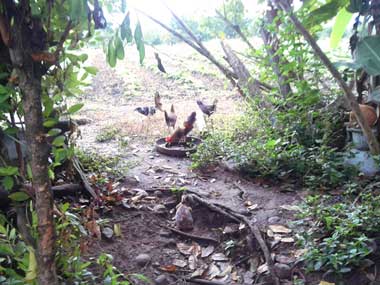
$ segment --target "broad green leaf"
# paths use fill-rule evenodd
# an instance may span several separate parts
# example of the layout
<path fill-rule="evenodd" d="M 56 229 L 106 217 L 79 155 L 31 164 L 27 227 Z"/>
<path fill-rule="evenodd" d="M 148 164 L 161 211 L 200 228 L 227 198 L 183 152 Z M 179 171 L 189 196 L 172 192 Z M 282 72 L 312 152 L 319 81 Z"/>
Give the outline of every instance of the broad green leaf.
<path fill-rule="evenodd" d="M 3 178 L 2 183 L 2 184 L 6 190 L 11 190 L 13 188 L 14 184 L 14 180 L 12 176 L 7 176 Z"/>
<path fill-rule="evenodd" d="M 9 135 L 13 135 L 17 134 L 17 133 L 19 129 L 16 127 L 9 127 L 5 129 L 4 132 L 5 134 Z"/>
<path fill-rule="evenodd" d="M 48 131 L 48 136 L 56 136 L 62 132 L 62 130 L 58 128 L 54 128 Z"/>
<path fill-rule="evenodd" d="M 15 192 L 7 196 L 12 200 L 14 201 L 21 202 L 27 200 L 31 197 L 30 196 L 24 192 Z"/>
<path fill-rule="evenodd" d="M 75 22 L 85 22 L 87 19 L 87 0 L 71 0 L 70 3 L 70 18 Z"/>
<path fill-rule="evenodd" d="M 126 39 L 128 43 L 131 43 L 133 38 L 132 36 L 132 32 L 130 26 L 130 16 L 129 12 L 128 12 L 123 21 L 120 28 L 120 33 L 122 40 Z"/>
<path fill-rule="evenodd" d="M 331 48 L 335 49 L 339 44 L 348 25 L 353 15 L 352 13 L 348 12 L 346 8 L 342 8 L 339 12 L 335 19 L 335 21 L 330 37 L 330 44 Z"/>
<path fill-rule="evenodd" d="M 306 28 L 311 28 L 329 20 L 336 16 L 338 12 L 341 8 L 346 7 L 348 3 L 348 0 L 330 0 L 330 1 L 316 9 L 310 12 L 307 18 L 305 19 L 304 24 Z"/>
<path fill-rule="evenodd" d="M 72 106 L 68 109 L 68 113 L 71 114 L 73 114 L 80 110 L 84 105 L 83 103 L 80 103 L 76 104 Z"/>
<path fill-rule="evenodd" d="M 141 27 L 140 22 L 138 22 L 135 29 L 134 36 L 135 41 L 139 54 L 140 64 L 142 64 L 145 56 L 145 48 L 143 40 L 143 36 Z"/>
<path fill-rule="evenodd" d="M 16 167 L 8 166 L 6 167 L 0 167 L 0 176 L 7 176 L 18 175 L 18 168 Z"/>
<path fill-rule="evenodd" d="M 115 67 L 116 65 L 116 60 L 117 60 L 116 56 L 116 52 L 115 48 L 113 44 L 113 39 L 110 39 L 108 47 L 107 56 L 108 62 L 111 67 Z"/>
<path fill-rule="evenodd" d="M 98 71 L 98 70 L 97 68 L 92 66 L 87 66 L 89 67 L 84 67 L 84 68 L 86 71 L 87 72 L 93 75 L 96 75 Z"/>
<path fill-rule="evenodd" d="M 116 36 L 115 41 L 115 46 L 117 58 L 120 60 L 124 59 L 124 49 L 123 44 L 121 40 L 118 36 Z"/>
<path fill-rule="evenodd" d="M 36 279 L 37 275 L 37 262 L 35 252 L 33 248 L 29 246 L 28 245 L 29 256 L 28 269 L 26 273 L 25 280 L 26 282 L 30 282 Z"/>
<path fill-rule="evenodd" d="M 359 64 L 360 66 L 364 68 L 367 73 L 373 76 L 380 75 L 380 36 L 368 36 L 363 39 L 359 42 L 355 51 L 355 62 Z"/>
<path fill-rule="evenodd" d="M 50 128 L 57 124 L 59 122 L 57 121 L 59 120 L 55 119 L 49 118 L 51 119 L 48 119 L 43 123 L 44 127 Z"/>
<path fill-rule="evenodd" d="M 65 143 L 65 136 L 62 135 L 57 137 L 53 140 L 52 145 L 59 147 L 64 145 Z"/>
<path fill-rule="evenodd" d="M 11 246 L 10 245 L 3 242 L 1 243 L 0 244 L 0 255 L 4 256 L 9 255 L 11 256 L 14 255 L 14 252 Z"/>
<path fill-rule="evenodd" d="M 27 177 L 30 179 L 34 178 L 33 177 L 32 170 L 30 164 L 27 164 L 27 169 L 26 167 L 27 171 Z"/>

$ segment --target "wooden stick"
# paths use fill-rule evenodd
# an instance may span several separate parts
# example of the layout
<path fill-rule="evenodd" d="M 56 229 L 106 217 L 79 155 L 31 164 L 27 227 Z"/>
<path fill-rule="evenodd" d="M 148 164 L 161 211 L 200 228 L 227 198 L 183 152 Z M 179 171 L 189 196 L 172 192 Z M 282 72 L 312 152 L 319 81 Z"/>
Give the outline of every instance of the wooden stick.
<path fill-rule="evenodd" d="M 227 283 L 219 281 L 215 281 L 202 279 L 196 278 L 185 278 L 186 282 L 194 283 L 204 285 L 228 285 Z"/>
<path fill-rule="evenodd" d="M 88 181 L 88 180 L 85 174 L 84 174 L 80 165 L 80 163 L 77 157 L 73 157 L 72 162 L 75 169 L 79 175 L 81 179 L 85 189 L 93 198 L 97 199 L 99 198 L 98 196 L 93 189 Z"/>
<path fill-rule="evenodd" d="M 313 49 L 315 54 L 319 57 L 323 64 L 325 65 L 344 92 L 344 93 L 361 128 L 365 137 L 366 137 L 370 150 L 373 155 L 377 155 L 380 154 L 380 145 L 364 117 L 359 107 L 359 105 L 352 91 L 343 79 L 340 73 L 319 46 L 316 41 L 311 35 L 305 28 L 293 12 L 289 4 L 284 1 L 278 0 L 274 0 L 277 6 L 281 8 L 288 13 L 290 19 L 298 30 L 303 36 Z"/>
<path fill-rule="evenodd" d="M 164 225 L 160 225 L 160 226 L 169 230 L 180 235 L 196 240 L 200 240 L 210 242 L 217 243 L 218 245 L 219 241 L 213 238 L 209 237 L 205 237 L 192 234 L 184 232 L 180 230 Z"/>

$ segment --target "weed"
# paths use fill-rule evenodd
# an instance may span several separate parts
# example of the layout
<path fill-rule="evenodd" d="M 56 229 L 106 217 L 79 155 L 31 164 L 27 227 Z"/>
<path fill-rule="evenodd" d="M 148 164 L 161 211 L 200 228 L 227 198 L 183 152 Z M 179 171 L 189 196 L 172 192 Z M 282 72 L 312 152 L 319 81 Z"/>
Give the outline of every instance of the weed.
<path fill-rule="evenodd" d="M 306 202 L 302 207 L 302 211 L 296 224 L 298 228 L 302 229 L 298 234 L 298 244 L 307 250 L 303 257 L 309 271 L 330 270 L 339 274 L 343 274 L 351 271 L 353 267 L 360 266 L 364 260 L 368 258 L 374 249 L 374 242 L 372 238 L 379 232 L 380 222 L 380 197 L 371 193 L 366 193 L 362 192 L 354 203 L 349 197 L 342 197 L 343 201 L 335 202 L 336 198 L 328 196 L 311 196 L 307 198 Z M 302 230 L 305 226 L 309 230 Z"/>
<path fill-rule="evenodd" d="M 99 173 L 106 172 L 112 174 L 116 176 L 120 176 L 122 171 L 118 166 L 120 161 L 120 157 L 114 156 L 116 157 L 106 157 L 94 152 L 84 151 L 80 150 L 76 150 L 76 154 L 86 171 L 90 172 Z"/>
<path fill-rule="evenodd" d="M 120 129 L 111 127 L 112 128 L 106 128 L 102 130 L 101 131 L 96 137 L 96 141 L 101 143 L 110 141 L 115 139 L 117 135 L 120 131 Z"/>

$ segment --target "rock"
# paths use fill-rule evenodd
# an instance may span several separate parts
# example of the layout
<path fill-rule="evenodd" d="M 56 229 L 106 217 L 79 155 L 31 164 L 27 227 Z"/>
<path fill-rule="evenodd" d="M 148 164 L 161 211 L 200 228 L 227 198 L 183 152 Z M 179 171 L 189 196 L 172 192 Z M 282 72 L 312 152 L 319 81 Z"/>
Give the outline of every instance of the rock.
<path fill-rule="evenodd" d="M 112 229 L 108 227 L 104 227 L 102 230 L 102 234 L 105 238 L 109 239 L 113 239 L 112 238 L 114 234 L 113 230 Z"/>
<path fill-rule="evenodd" d="M 158 204 L 153 207 L 153 212 L 157 214 L 165 214 L 167 209 L 166 208 L 165 206 L 161 204 Z"/>
<path fill-rule="evenodd" d="M 150 255 L 146 254 L 139 254 L 135 259 L 136 263 L 140 266 L 141 266 L 141 267 L 146 265 L 150 262 L 151 258 Z"/>
<path fill-rule="evenodd" d="M 171 232 L 161 229 L 159 232 L 159 235 L 162 237 L 170 237 L 171 236 Z"/>
<path fill-rule="evenodd" d="M 157 190 L 156 192 L 155 190 L 153 194 L 157 197 L 159 197 L 159 198 L 163 196 L 163 195 L 162 191 Z"/>
<path fill-rule="evenodd" d="M 273 217 L 268 218 L 268 223 L 271 224 L 276 224 L 280 222 L 281 218 L 277 216 L 273 216 Z"/>
<path fill-rule="evenodd" d="M 169 281 L 166 276 L 167 275 L 161 274 L 163 275 L 159 275 L 154 281 L 154 284 L 157 285 L 166 285 L 170 282 Z"/>
<path fill-rule="evenodd" d="M 188 206 L 181 203 L 180 203 L 179 207 L 178 207 L 176 212 L 175 217 L 176 226 L 179 230 L 188 231 L 193 229 L 193 218 L 191 212 L 191 208 Z"/>
<path fill-rule="evenodd" d="M 275 263 L 274 266 L 274 270 L 277 276 L 281 279 L 286 279 L 290 278 L 291 272 L 291 267 L 285 264 L 279 263 Z"/>
<path fill-rule="evenodd" d="M 276 261 L 283 264 L 290 264 L 295 262 L 296 261 L 294 257 L 290 257 L 283 255 L 277 255 L 275 258 Z"/>

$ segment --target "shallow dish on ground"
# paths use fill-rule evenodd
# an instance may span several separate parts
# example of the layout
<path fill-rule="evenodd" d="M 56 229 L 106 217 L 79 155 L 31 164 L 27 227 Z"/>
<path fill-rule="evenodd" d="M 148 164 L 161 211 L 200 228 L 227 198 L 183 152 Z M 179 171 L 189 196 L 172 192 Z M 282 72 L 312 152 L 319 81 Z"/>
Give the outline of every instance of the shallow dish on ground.
<path fill-rule="evenodd" d="M 202 141 L 202 140 L 196 137 L 187 137 L 186 144 L 175 144 L 171 146 L 167 146 L 167 144 L 165 140 L 165 138 L 161 138 L 156 141 L 156 151 L 162 154 L 164 154 L 170 156 L 180 157 L 184 157 L 189 156 L 187 155 L 195 152 L 197 147 Z"/>

